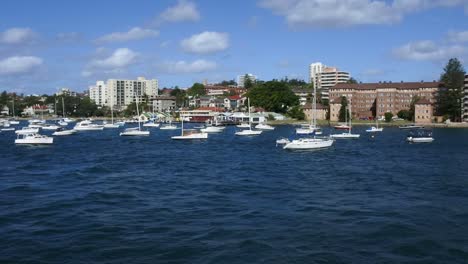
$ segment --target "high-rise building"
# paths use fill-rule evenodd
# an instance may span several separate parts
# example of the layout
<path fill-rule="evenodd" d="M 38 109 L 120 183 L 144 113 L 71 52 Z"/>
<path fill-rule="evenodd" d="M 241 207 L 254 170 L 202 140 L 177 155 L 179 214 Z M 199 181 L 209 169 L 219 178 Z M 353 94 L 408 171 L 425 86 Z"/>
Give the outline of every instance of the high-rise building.
<path fill-rule="evenodd" d="M 467 122 L 468 122 L 468 75 L 465 75 L 464 86 L 463 92 L 463 96 L 462 103 L 463 101 L 462 110 L 462 121 Z"/>
<path fill-rule="evenodd" d="M 124 109 L 129 105 L 134 102 L 142 102 L 147 99 L 155 98 L 158 94 L 158 80 L 156 79 L 147 80 L 143 77 L 138 77 L 137 80 L 108 79 L 106 87 L 107 89 L 107 105 L 112 106 L 117 109 Z"/>
<path fill-rule="evenodd" d="M 107 100 L 106 86 L 104 82 L 105 81 L 98 81 L 97 80 L 96 85 L 89 86 L 89 96 L 91 100 L 95 102 L 96 105 L 101 106 L 102 106 L 107 104 L 106 100 Z"/>
<path fill-rule="evenodd" d="M 321 94 L 322 99 L 329 99 L 329 89 L 335 85 L 339 83 L 346 83 L 350 78 L 350 73 L 342 71 L 335 67 L 329 67 L 324 65 L 320 62 L 310 64 L 309 71 L 310 77 L 310 81 L 317 89 Z"/>
<path fill-rule="evenodd" d="M 245 81 L 246 77 L 252 81 L 252 83 L 255 83 L 256 79 L 257 81 L 257 76 L 256 76 L 252 74 L 245 74 L 243 75 L 238 75 L 237 78 L 237 86 L 240 87 L 244 87 L 245 83 Z"/>

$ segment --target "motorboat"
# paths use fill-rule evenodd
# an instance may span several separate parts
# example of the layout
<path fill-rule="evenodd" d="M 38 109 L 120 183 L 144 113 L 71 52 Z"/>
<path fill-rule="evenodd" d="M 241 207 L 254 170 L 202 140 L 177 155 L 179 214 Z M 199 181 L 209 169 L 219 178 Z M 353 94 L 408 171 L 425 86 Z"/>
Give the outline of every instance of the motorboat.
<path fill-rule="evenodd" d="M 301 135 L 312 135 L 310 134 L 321 135 L 322 133 L 322 132 L 320 128 L 313 125 L 308 125 L 308 124 L 305 126 L 303 126 L 299 128 L 296 128 L 296 134 Z"/>
<path fill-rule="evenodd" d="M 420 130 L 422 131 L 415 131 L 410 132 L 406 139 L 408 142 L 413 143 L 430 143 L 434 141 L 434 139 L 432 136 L 432 132 L 430 131 Z"/>
<path fill-rule="evenodd" d="M 161 125 L 158 123 L 153 122 L 155 121 L 152 121 L 148 122 L 144 124 L 143 123 L 143 127 L 158 127 Z"/>
<path fill-rule="evenodd" d="M 330 147 L 333 145 L 334 141 L 333 139 L 327 138 L 299 138 L 301 139 L 294 140 L 284 145 L 283 149 L 296 150 L 301 150 L 320 149 Z"/>
<path fill-rule="evenodd" d="M 181 117 L 181 135 L 179 136 L 172 136 L 171 139 L 178 140 L 184 140 L 203 139 L 207 139 L 208 137 L 208 133 L 204 132 L 200 132 L 199 130 L 193 129 L 184 129 L 184 123 L 183 125 L 184 119 L 185 118 Z"/>
<path fill-rule="evenodd" d="M 255 128 L 255 129 L 267 131 L 271 131 L 275 129 L 274 127 L 264 123 L 260 123 L 256 125 Z"/>
<path fill-rule="evenodd" d="M 330 137 L 336 139 L 356 139 L 360 137 L 360 134 L 353 134 L 350 132 L 343 132 L 345 133 L 337 134 L 331 134 Z"/>
<path fill-rule="evenodd" d="M 334 129 L 341 130 L 349 130 L 350 128 L 350 126 L 346 124 L 341 124 L 334 126 Z"/>
<path fill-rule="evenodd" d="M 383 130 L 383 128 L 380 128 L 374 126 L 370 127 L 371 128 L 365 130 L 365 131 L 370 133 L 377 132 L 382 132 Z"/>
<path fill-rule="evenodd" d="M 36 133 L 31 133 L 29 134 L 18 134 L 18 138 L 16 139 L 15 140 L 15 144 L 30 144 L 34 145 L 39 144 L 53 144 L 53 137 L 49 137 L 45 135 L 41 135 Z"/>
<path fill-rule="evenodd" d="M 420 125 L 412 124 L 408 124 L 410 125 L 399 126 L 399 129 L 423 129 L 424 127 Z"/>
<path fill-rule="evenodd" d="M 62 136 L 75 134 L 77 131 L 73 129 L 69 130 L 67 130 L 63 128 L 61 128 L 57 129 L 53 134 L 52 132 L 52 135 L 57 136 Z"/>
<path fill-rule="evenodd" d="M 250 124 L 248 123 L 242 123 L 238 125 L 236 125 L 236 127 L 241 128 L 250 128 Z"/>
<path fill-rule="evenodd" d="M 9 121 L 10 125 L 19 125 L 20 121 L 14 120 L 9 120 L 8 123 Z"/>
<path fill-rule="evenodd" d="M 71 118 L 65 118 L 67 117 L 63 118 L 63 121 L 68 123 L 72 123 L 77 121 L 76 120 Z"/>
<path fill-rule="evenodd" d="M 150 135 L 150 131 L 141 130 L 137 127 L 133 127 L 135 128 L 127 128 L 122 132 L 118 135 L 123 136 L 148 136 Z"/>
<path fill-rule="evenodd" d="M 0 131 L 15 131 L 15 128 L 13 127 L 3 127 L 5 128 L 1 128 Z"/>
<path fill-rule="evenodd" d="M 279 145 L 284 145 L 291 142 L 288 138 L 283 138 L 285 137 L 281 138 L 280 138 L 276 140 L 276 144 Z"/>
<path fill-rule="evenodd" d="M 30 134 L 37 133 L 39 132 L 39 128 L 34 128 L 26 127 L 21 128 L 23 129 L 17 130 L 14 132 L 17 134 Z"/>
<path fill-rule="evenodd" d="M 125 121 L 120 121 L 113 123 L 117 125 L 120 127 L 123 127 L 125 125 Z"/>
<path fill-rule="evenodd" d="M 58 123 L 58 125 L 63 126 L 67 126 L 68 124 L 69 123 L 62 120 L 60 120 L 56 123 Z"/>
<path fill-rule="evenodd" d="M 43 125 L 42 128 L 44 130 L 56 130 L 60 128 L 60 126 L 54 125 Z"/>
<path fill-rule="evenodd" d="M 84 120 L 82 121 L 77 123 L 73 129 L 77 131 L 94 131 L 103 130 L 104 128 L 104 126 L 102 125 L 94 124 L 90 121 L 88 120 Z"/>
<path fill-rule="evenodd" d="M 225 127 L 208 126 L 207 127 L 201 128 L 200 131 L 206 133 L 219 133 L 223 132 Z"/>
<path fill-rule="evenodd" d="M 102 127 L 107 128 L 119 128 L 120 126 L 118 124 L 114 123 L 107 123 L 102 125 L 104 126 Z"/>

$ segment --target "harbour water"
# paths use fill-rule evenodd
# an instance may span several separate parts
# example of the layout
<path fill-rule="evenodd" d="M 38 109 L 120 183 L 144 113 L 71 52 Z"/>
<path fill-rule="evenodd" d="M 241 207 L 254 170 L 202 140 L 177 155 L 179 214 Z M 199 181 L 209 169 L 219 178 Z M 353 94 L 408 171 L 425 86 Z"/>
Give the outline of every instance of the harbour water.
<path fill-rule="evenodd" d="M 293 134 L 293 126 L 278 126 L 275 131 L 255 137 L 236 137 L 232 126 L 219 135 L 210 135 L 207 141 L 171 141 L 170 136 L 181 132 L 154 129 L 149 137 L 133 138 L 119 137 L 117 131 L 85 132 L 66 137 L 56 137 L 52 146 L 15 146 L 13 133 L 0 133 L 0 263 L 468 263 L 468 129 L 433 129 L 435 140 L 432 144 L 409 144 L 404 141 L 407 132 L 389 127 L 372 138 L 364 132 L 367 127 L 357 127 L 352 131 L 362 133 L 359 140 L 339 140 L 332 148 L 318 151 L 292 152 L 275 146 L 275 139 Z"/>

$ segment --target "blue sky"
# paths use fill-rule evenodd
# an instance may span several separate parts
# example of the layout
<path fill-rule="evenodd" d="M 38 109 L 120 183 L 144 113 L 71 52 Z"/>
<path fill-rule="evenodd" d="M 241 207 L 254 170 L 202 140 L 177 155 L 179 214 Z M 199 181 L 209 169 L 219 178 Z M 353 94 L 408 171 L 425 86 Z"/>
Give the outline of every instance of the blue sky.
<path fill-rule="evenodd" d="M 450 57 L 456 57 L 466 64 L 468 60 L 468 0 L 274 0 L 240 1 L 188 0 L 160 1 L 150 0 L 128 1 L 124 0 L 64 1 L 4 0 L 0 12 L 0 89 L 22 93 L 52 93 L 64 86 L 80 92 L 97 81 L 112 78 L 133 78 L 140 76 L 159 79 L 161 87 L 186 87 L 206 79 L 210 82 L 234 79 L 238 74 L 253 73 L 263 80 L 290 78 L 308 79 L 308 64 L 318 61 L 350 72 L 353 77 L 363 82 L 388 81 L 414 81 L 438 79 L 443 67 Z"/>

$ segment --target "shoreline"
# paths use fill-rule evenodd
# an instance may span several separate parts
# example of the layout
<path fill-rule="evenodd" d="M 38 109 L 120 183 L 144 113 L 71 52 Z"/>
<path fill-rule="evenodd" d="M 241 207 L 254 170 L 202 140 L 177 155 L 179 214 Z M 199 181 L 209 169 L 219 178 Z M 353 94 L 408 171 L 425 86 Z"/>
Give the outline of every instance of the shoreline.
<path fill-rule="evenodd" d="M 450 122 L 452 123 L 419 123 L 415 125 L 420 125 L 425 127 L 444 128 L 468 128 L 468 123 Z M 287 120 L 282 120 L 268 121 L 267 123 L 270 125 L 298 125 L 310 122 L 303 120 L 301 121 L 289 119 Z M 397 127 L 411 124 L 415 124 L 414 122 L 406 121 L 399 121 L 393 122 L 388 123 L 384 122 L 379 122 L 379 126 L 384 127 Z M 364 121 L 360 120 L 352 121 L 352 126 L 375 126 L 375 122 Z M 329 122 L 326 120 L 317 120 L 317 124 L 321 126 L 333 126 L 344 122 L 337 122 L 333 121 Z"/>

